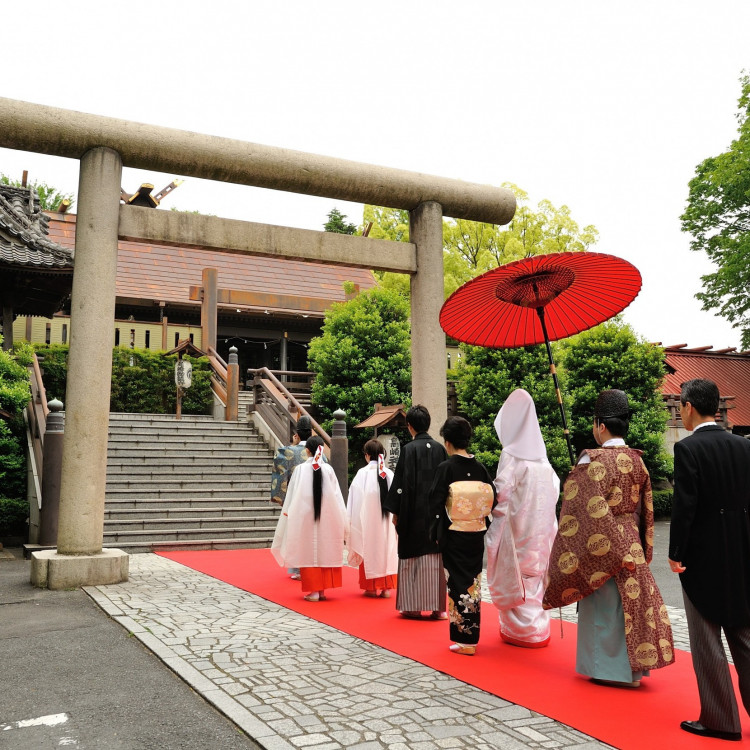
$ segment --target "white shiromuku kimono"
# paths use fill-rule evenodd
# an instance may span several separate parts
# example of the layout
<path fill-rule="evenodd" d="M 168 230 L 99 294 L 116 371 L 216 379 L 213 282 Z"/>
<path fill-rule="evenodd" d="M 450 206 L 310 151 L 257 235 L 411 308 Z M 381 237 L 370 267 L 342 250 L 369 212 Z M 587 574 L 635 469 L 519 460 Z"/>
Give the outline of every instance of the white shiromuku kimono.
<path fill-rule="evenodd" d="M 398 570 L 397 536 L 390 512 L 384 516 L 382 512 L 378 479 L 378 463 L 375 459 L 358 471 L 349 489 L 347 508 L 351 529 L 348 547 L 348 564 L 354 568 L 363 563 L 366 579 L 374 579 L 396 574 Z M 389 487 L 393 478 L 393 472 L 385 466 L 386 480 Z"/>
<path fill-rule="evenodd" d="M 492 601 L 499 610 L 500 634 L 502 639 L 511 644 L 528 647 L 542 647 L 548 643 L 550 635 L 550 614 L 542 608 L 548 562 L 557 529 L 555 508 L 559 495 L 559 479 L 549 463 L 533 400 L 525 390 L 517 389 L 510 394 L 495 420 L 495 427 L 503 448 L 494 482 L 497 493 L 497 504 L 492 513 L 493 519 L 486 536 L 488 584 Z"/>
<path fill-rule="evenodd" d="M 318 521 L 314 520 L 312 477 L 313 473 L 312 457 L 295 468 L 289 483 L 286 496 L 271 548 L 271 552 L 279 565 L 289 568 L 334 568 L 343 566 L 344 547 L 348 536 L 349 524 L 346 508 L 336 475 L 330 464 L 323 463 L 319 470 L 323 472 L 322 481 L 321 515 Z"/>

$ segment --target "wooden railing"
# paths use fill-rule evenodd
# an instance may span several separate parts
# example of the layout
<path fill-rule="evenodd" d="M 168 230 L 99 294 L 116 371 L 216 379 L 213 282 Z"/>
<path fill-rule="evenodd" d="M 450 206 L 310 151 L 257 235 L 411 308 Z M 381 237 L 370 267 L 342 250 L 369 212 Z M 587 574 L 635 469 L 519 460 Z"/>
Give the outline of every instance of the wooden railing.
<path fill-rule="evenodd" d="M 312 386 L 315 376 L 314 374 L 308 371 L 276 370 L 270 369 L 269 370 L 297 400 L 301 404 L 306 408 L 310 407 Z M 246 385 L 248 389 L 252 388 L 252 381 L 256 370 L 251 368 L 247 370 L 248 377 Z"/>
<path fill-rule="evenodd" d="M 29 367 L 31 398 L 26 408 L 25 415 L 25 420 L 27 424 L 31 468 L 37 502 L 41 508 L 41 483 L 43 468 L 43 451 L 47 417 L 49 413 L 46 392 L 43 382 L 40 361 L 35 353 L 32 363 Z"/>
<path fill-rule="evenodd" d="M 309 373 L 286 371 L 272 371 L 265 367 L 257 369 L 248 370 L 248 375 L 253 377 L 248 383 L 253 393 L 252 403 L 247 406 L 249 412 L 257 412 L 282 444 L 286 445 L 290 443 L 294 428 L 299 417 L 303 415 L 310 416 L 313 432 L 322 438 L 327 446 L 331 446 L 331 438 L 309 413 L 305 407 L 289 389 L 290 383 L 283 383 L 274 373 L 309 377 Z"/>
<path fill-rule="evenodd" d="M 669 415 L 667 426 L 672 427 L 683 428 L 680 412 L 680 394 L 663 394 L 664 405 Z M 719 409 L 715 417 L 715 421 L 726 430 L 730 430 L 732 426 L 728 413 L 729 410 L 735 408 L 735 404 L 731 403 L 736 397 L 734 396 L 721 396 L 719 404 Z"/>
<path fill-rule="evenodd" d="M 227 407 L 227 364 L 216 351 L 214 347 L 209 346 L 207 353 L 212 370 L 210 380 L 213 391 L 223 406 Z"/>

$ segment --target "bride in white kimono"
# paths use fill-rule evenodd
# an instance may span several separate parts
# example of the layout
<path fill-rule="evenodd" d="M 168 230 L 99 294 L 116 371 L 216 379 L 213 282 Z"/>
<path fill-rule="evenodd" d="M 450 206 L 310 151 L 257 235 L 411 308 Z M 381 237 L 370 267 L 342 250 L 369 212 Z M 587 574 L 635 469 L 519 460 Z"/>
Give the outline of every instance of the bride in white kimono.
<path fill-rule="evenodd" d="M 559 495 L 559 479 L 549 463 L 533 400 L 526 390 L 518 389 L 510 394 L 497 416 L 494 425 L 503 448 L 494 482 L 497 493 L 497 504 L 492 513 L 493 519 L 486 536 L 488 586 L 492 600 L 499 611 L 500 635 L 502 640 L 513 645 L 531 648 L 546 647 L 550 637 L 550 615 L 542 607 L 549 556 L 557 530 L 556 505 Z"/>

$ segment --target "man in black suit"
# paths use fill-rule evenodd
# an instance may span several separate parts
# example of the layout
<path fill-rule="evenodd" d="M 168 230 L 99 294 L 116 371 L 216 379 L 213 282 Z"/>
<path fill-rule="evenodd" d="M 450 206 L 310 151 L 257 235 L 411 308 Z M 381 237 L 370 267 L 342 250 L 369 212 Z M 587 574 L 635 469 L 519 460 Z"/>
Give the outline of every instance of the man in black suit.
<path fill-rule="evenodd" d="M 728 433 L 714 421 L 719 404 L 719 389 L 711 380 L 695 379 L 682 384 L 680 411 L 684 427 L 694 433 L 674 445 L 674 472 L 675 486 L 670 534 L 669 561 L 673 572 L 680 573 L 694 667 L 700 696 L 701 712 L 698 721 L 683 721 L 680 726 L 685 731 L 702 736 L 738 741 L 742 739 L 740 718 L 721 637 L 722 629 L 728 642 L 738 676 L 741 698 L 746 710 L 750 713 L 750 478 L 750 440 Z"/>

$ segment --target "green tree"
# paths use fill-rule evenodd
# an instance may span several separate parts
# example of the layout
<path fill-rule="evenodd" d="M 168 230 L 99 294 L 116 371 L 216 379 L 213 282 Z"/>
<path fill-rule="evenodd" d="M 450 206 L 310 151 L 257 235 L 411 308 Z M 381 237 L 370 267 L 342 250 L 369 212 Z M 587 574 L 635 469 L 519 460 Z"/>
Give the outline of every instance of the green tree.
<path fill-rule="evenodd" d="M 347 216 L 343 215 L 335 206 L 328 214 L 328 220 L 324 225 L 324 231 L 328 232 L 352 235 L 356 233 L 357 229 L 356 224 L 351 223 L 347 223 Z"/>
<path fill-rule="evenodd" d="M 553 382 L 549 372 L 549 364 L 545 346 L 533 346 L 510 349 L 492 349 L 461 344 L 462 357 L 456 372 L 458 376 L 457 389 L 459 409 L 471 422 L 474 427 L 472 450 L 494 476 L 501 449 L 494 426 L 494 421 L 499 410 L 511 392 L 519 387 L 528 391 L 534 400 L 549 459 L 558 475 L 564 477 L 571 468 Z"/>
<path fill-rule="evenodd" d="M 28 347 L 20 347 L 18 356 L 0 349 L 0 409 L 3 413 L 0 417 L 0 537 L 8 535 L 23 536 L 26 532 L 25 520 L 28 514 L 28 504 L 26 498 L 26 464 L 23 446 L 25 437 L 22 413 L 30 398 L 29 377 L 24 364 L 28 362 Z"/>
<path fill-rule="evenodd" d="M 643 450 L 643 457 L 653 481 L 663 479 L 671 475 L 672 463 L 664 448 L 663 437 L 667 419 L 667 415 L 659 389 L 665 373 L 664 354 L 662 349 L 638 337 L 630 326 L 615 318 L 596 327 L 560 342 L 561 363 L 566 375 L 566 390 L 573 407 L 569 413 L 572 438 L 577 450 L 596 446 L 591 432 L 594 405 L 600 390 L 612 388 L 624 390 L 628 395 L 631 411 L 630 427 L 627 438 L 628 446 Z"/>
<path fill-rule="evenodd" d="M 321 335 L 310 342 L 307 367 L 316 374 L 312 392 L 313 403 L 320 409 L 323 427 L 330 429 L 333 411 L 340 409 L 345 410 L 350 442 L 350 457 L 359 458 L 363 444 L 371 435 L 351 428 L 373 412 L 375 402 L 388 405 L 408 402 L 410 397 L 411 385 L 409 318 L 408 303 L 398 294 L 386 289 L 375 287 L 344 303 L 335 304 L 326 312 Z"/>
<path fill-rule="evenodd" d="M 750 232 L 750 73 L 741 77 L 741 94 L 738 104 L 738 136 L 724 153 L 706 159 L 696 167 L 696 176 L 690 181 L 687 207 L 681 218 L 683 231 L 692 235 L 691 250 L 702 252 L 715 264 L 717 270 L 701 277 L 705 288 L 696 295 L 705 310 L 714 310 L 741 331 L 741 342 L 744 349 L 750 348 Z"/>
<path fill-rule="evenodd" d="M 503 186 L 513 191 L 517 201 L 517 209 L 513 219 L 507 226 L 501 226 L 465 220 L 443 219 L 444 274 L 444 293 L 446 297 L 466 282 L 478 275 L 498 266 L 531 255 L 556 252 L 578 252 L 588 250 L 599 239 L 595 226 L 588 225 L 581 229 L 567 206 L 555 207 L 549 200 L 543 200 L 533 209 L 528 203 L 528 194 L 515 185 L 506 182 Z M 369 237 L 409 242 L 409 211 L 365 205 L 363 212 L 363 227 L 373 222 Z M 407 275 L 376 271 L 376 276 L 384 287 L 396 291 L 409 298 L 409 279 Z"/>
<path fill-rule="evenodd" d="M 472 278 L 500 265 L 532 255 L 560 252 L 582 252 L 590 248 L 598 240 L 598 232 L 591 224 L 581 229 L 573 218 L 567 206 L 555 207 L 549 200 L 541 200 L 535 209 L 528 204 L 528 194 L 514 184 L 506 183 L 502 186 L 514 191 L 517 202 L 516 214 L 508 225 L 500 226 L 469 221 L 448 219 L 444 220 L 444 259 L 446 282 L 446 295 L 451 293 Z"/>
<path fill-rule="evenodd" d="M 68 200 L 72 207 L 73 201 L 73 193 L 66 193 L 60 192 L 57 188 L 50 186 L 43 182 L 32 182 L 26 186 L 34 189 L 39 199 L 41 209 L 45 211 L 57 211 L 64 200 Z M 17 180 L 13 180 L 5 174 L 0 173 L 0 184 L 4 184 L 19 188 L 24 187 L 21 181 Z"/>

